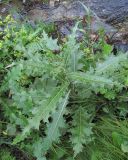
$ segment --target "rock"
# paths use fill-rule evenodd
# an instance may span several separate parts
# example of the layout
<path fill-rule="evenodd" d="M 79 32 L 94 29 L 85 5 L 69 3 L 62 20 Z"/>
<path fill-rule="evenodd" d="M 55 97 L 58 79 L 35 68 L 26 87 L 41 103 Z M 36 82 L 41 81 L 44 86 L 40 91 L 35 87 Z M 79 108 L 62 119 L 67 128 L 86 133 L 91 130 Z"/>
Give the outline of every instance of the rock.
<path fill-rule="evenodd" d="M 123 43 L 128 43 L 128 0 L 90 0 L 90 3 L 88 3 L 88 4 L 93 11 L 96 12 L 96 13 L 99 17 L 105 21 L 105 23 L 110 24 L 115 28 L 118 30 L 119 35 L 114 37 L 116 40 L 118 36 L 118 40 L 123 41 Z M 85 3 L 88 1 L 89 2 L 89 0 L 87 0 Z"/>
<path fill-rule="evenodd" d="M 64 35 L 69 35 L 70 34 L 70 30 L 68 26 L 67 25 L 63 25 L 61 26 L 60 27 L 59 31 L 62 35 L 66 36 Z"/>
<path fill-rule="evenodd" d="M 51 22 L 62 21 L 69 20 L 73 20 L 77 18 L 81 18 L 85 15 L 85 11 L 83 7 L 82 7 L 80 3 L 78 6 L 73 3 L 65 3 L 60 5 L 56 8 L 50 9 L 52 8 L 41 10 L 43 9 L 35 8 L 32 10 L 28 11 L 28 17 L 29 15 L 30 19 L 37 20 L 39 19 L 45 21 Z"/>
<path fill-rule="evenodd" d="M 126 21 L 126 20 L 128 17 L 128 1 L 126 0 L 97 0 L 99 1 L 95 0 L 90 0 L 90 6 L 92 10 L 96 12 L 98 16 L 104 19 L 105 19 L 106 22 L 114 24 L 114 23 L 116 24 L 121 22 Z"/>
<path fill-rule="evenodd" d="M 72 28 L 75 24 L 75 21 L 82 20 L 84 16 L 86 19 L 87 13 L 87 12 L 83 6 L 77 1 L 79 0 L 60 0 L 60 2 L 58 5 L 58 0 L 49 0 L 52 1 L 57 1 L 57 5 L 51 6 L 49 6 L 45 4 L 40 2 L 40 3 L 36 0 L 26 7 L 21 4 L 21 1 L 17 0 L 14 0 L 6 6 L 3 5 L 2 8 L 0 5 L 0 10 L 1 14 L 10 11 L 13 5 L 23 10 L 23 7 L 27 12 L 27 16 L 30 20 L 31 21 L 40 20 L 46 22 L 54 22 L 59 25 L 58 26 L 58 30 L 64 35 L 66 35 L 70 33 Z M 86 7 L 90 7 L 93 19 L 91 23 L 91 29 L 95 32 L 100 28 L 104 28 L 106 33 L 111 36 L 112 36 L 113 43 L 120 43 L 128 45 L 128 0 L 80 0 Z M 15 15 L 16 19 L 18 17 L 19 19 L 19 15 Z"/>
<path fill-rule="evenodd" d="M 113 24 L 117 24 L 128 21 L 128 1 L 126 0 L 81 0 L 82 3 L 88 7 L 90 7 L 92 10 L 94 12 L 101 18 L 105 20 L 107 22 Z M 69 1 L 68 0 L 60 2 L 60 4 L 58 8 L 54 8 L 53 10 L 46 10 L 51 13 L 52 16 L 52 12 L 54 16 L 55 12 L 58 17 L 58 14 L 64 14 L 62 15 L 66 18 L 70 17 L 70 18 L 75 16 L 79 16 L 79 17 L 84 15 L 85 14 L 85 10 L 80 3 L 79 4 L 77 0 Z M 64 11 L 66 12 L 63 12 Z"/>
<path fill-rule="evenodd" d="M 5 13 L 6 12 L 6 8 L 2 8 L 1 11 L 1 13 Z"/>
<path fill-rule="evenodd" d="M 126 43 L 115 43 L 115 49 L 118 51 L 127 52 L 128 50 L 128 44 Z"/>
<path fill-rule="evenodd" d="M 73 1 L 67 2 L 66 0 L 66 2 L 61 4 L 57 7 L 52 9 L 51 8 L 47 9 L 43 9 L 35 8 L 29 11 L 28 13 L 28 17 L 32 20 L 40 20 L 46 22 L 59 22 L 60 27 L 59 27 L 61 32 L 64 32 L 64 36 L 67 32 L 68 35 L 70 28 L 71 30 L 72 24 L 70 27 L 68 23 L 69 21 L 82 20 L 84 16 L 87 16 L 87 13 L 85 9 L 80 3 Z M 100 28 L 104 28 L 107 33 L 112 33 L 116 32 L 116 29 L 115 29 L 111 26 L 102 21 L 96 14 L 95 12 L 93 15 L 93 21 L 91 23 L 91 27 L 93 31 L 96 31 L 100 29 Z M 61 24 L 60 26 L 60 22 L 66 22 Z M 68 25 L 68 29 L 67 30 L 67 25 Z"/>
<path fill-rule="evenodd" d="M 5 3 L 4 2 L 2 3 L 1 1 L 0 6 L 0 16 L 5 16 L 11 13 L 16 10 L 17 11 L 18 10 L 22 10 L 23 9 L 22 2 L 18 0 L 12 0 L 14 1 L 9 1 Z"/>

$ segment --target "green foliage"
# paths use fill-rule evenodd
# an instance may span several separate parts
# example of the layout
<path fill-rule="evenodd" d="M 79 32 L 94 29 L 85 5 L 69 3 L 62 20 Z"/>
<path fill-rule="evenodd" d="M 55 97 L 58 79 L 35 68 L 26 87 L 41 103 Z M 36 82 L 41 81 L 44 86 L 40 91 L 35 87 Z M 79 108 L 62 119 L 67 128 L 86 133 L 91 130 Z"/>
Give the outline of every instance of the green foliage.
<path fill-rule="evenodd" d="M 59 140 L 60 135 L 61 137 L 60 130 L 61 128 L 65 128 L 66 126 L 64 125 L 66 125 L 63 117 L 65 110 L 65 108 L 67 104 L 67 102 L 69 95 L 70 92 L 69 91 L 63 101 L 59 104 L 59 106 L 57 110 L 52 116 L 53 119 L 51 123 L 48 124 L 46 132 L 47 137 L 43 139 L 45 140 L 37 142 L 36 143 L 35 145 L 34 143 L 35 152 L 36 150 L 38 154 L 35 154 L 36 157 L 40 157 L 39 156 L 41 157 L 42 154 L 46 155 L 45 154 L 50 147 L 51 147 L 53 142 L 58 142 Z M 38 147 L 36 146 L 40 145 L 40 148 L 38 151 Z M 42 152 L 39 155 L 39 150 Z M 42 145 L 43 143 L 43 147 Z"/>
<path fill-rule="evenodd" d="M 34 49 L 34 46 L 32 47 L 33 44 L 38 42 L 40 40 L 40 36 L 41 34 L 44 30 L 48 33 L 51 34 L 55 29 L 56 28 L 52 25 L 47 25 L 39 23 L 36 29 L 29 24 L 26 23 L 22 24 L 20 23 L 22 22 L 17 22 L 10 16 L 12 15 L 8 15 L 4 20 L 2 19 L 0 19 L 0 25 L 1 29 L 0 34 L 1 38 L 0 43 L 0 53 L 1 53 L 0 57 L 0 61 L 3 62 L 3 63 L 5 67 L 10 67 L 8 66 L 13 60 L 17 59 L 17 60 L 23 57 L 28 46 L 30 45 L 31 49 Z M 46 41 L 47 39 L 47 35 L 44 35 L 45 39 Z M 48 44 L 50 42 L 47 42 L 47 46 Z"/>
<path fill-rule="evenodd" d="M 89 122 L 90 118 L 90 115 L 88 113 L 87 114 L 83 108 L 79 107 L 78 110 L 75 111 L 75 116 L 74 114 L 72 123 L 73 127 L 71 130 L 72 135 L 70 141 L 71 139 L 71 141 L 73 145 L 74 155 L 75 157 L 78 153 L 82 152 L 84 143 L 85 145 L 92 141 L 92 136 L 93 132 L 92 131 L 92 127 L 93 125 Z"/>
<path fill-rule="evenodd" d="M 117 159 L 122 160 L 127 160 L 127 139 L 128 141 L 127 135 L 128 131 L 127 124 L 127 120 L 119 120 L 116 118 L 107 117 L 107 118 L 102 119 L 102 121 L 95 127 L 97 127 L 96 132 L 96 142 L 90 150 L 92 157 L 91 155 L 91 160 L 100 160 L 98 159 L 109 160 L 107 159 L 113 160 Z"/>
<path fill-rule="evenodd" d="M 84 42 L 77 42 L 76 35 L 79 23 L 77 23 L 73 30 L 71 35 L 69 35 L 65 43 L 61 44 L 57 39 L 53 39 L 41 26 L 34 29 L 31 27 L 26 27 L 23 25 L 17 27 L 15 22 L 11 17 L 7 17 L 2 25 L 8 24 L 2 33 L 1 48 L 0 58 L 2 62 L 2 68 L 0 71 L 3 75 L 1 78 L 0 96 L 0 102 L 2 114 L 2 125 L 1 136 L 5 139 L 9 137 L 13 146 L 17 145 L 34 156 L 39 160 L 68 159 L 76 159 L 80 160 L 87 147 L 88 156 L 87 160 L 94 160 L 98 157 L 99 160 L 103 160 L 101 152 L 96 148 L 94 153 L 88 148 L 93 148 L 93 143 L 100 143 L 100 147 L 106 144 L 106 151 L 109 146 L 117 146 L 121 153 L 120 156 L 127 154 L 127 142 L 116 128 L 112 127 L 113 129 L 111 136 L 114 144 L 111 144 L 111 141 L 104 136 L 110 133 L 109 127 L 102 132 L 102 125 L 98 125 L 103 121 L 99 119 L 99 112 L 103 117 L 108 114 L 122 118 L 122 116 L 127 119 L 127 108 L 126 110 L 127 100 L 128 74 L 128 53 L 121 53 L 114 55 L 111 53 L 112 49 L 102 38 L 97 43 L 100 51 L 93 54 L 93 45 L 84 46 Z M 91 39 L 87 39 L 89 44 L 90 40 Z"/>
<path fill-rule="evenodd" d="M 15 156 L 14 158 L 7 149 L 5 150 L 6 149 L 1 149 L 0 152 L 0 156 L 1 160 L 15 160 Z"/>

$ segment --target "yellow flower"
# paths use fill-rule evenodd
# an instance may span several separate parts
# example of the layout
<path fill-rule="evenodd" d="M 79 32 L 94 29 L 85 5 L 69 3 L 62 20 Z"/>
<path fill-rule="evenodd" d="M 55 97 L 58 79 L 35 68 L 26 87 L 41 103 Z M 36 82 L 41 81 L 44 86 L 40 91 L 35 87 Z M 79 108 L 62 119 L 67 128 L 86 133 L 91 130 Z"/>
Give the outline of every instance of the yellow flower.
<path fill-rule="evenodd" d="M 4 133 L 2 134 L 7 135 L 7 132 L 5 131 L 2 132 Z"/>
<path fill-rule="evenodd" d="M 6 36 L 7 38 L 11 38 L 9 37 L 11 36 L 8 32 Z"/>
<path fill-rule="evenodd" d="M 4 22 L 0 21 L 0 25 L 3 25 L 3 23 Z"/>
<path fill-rule="evenodd" d="M 2 47 L 2 42 L 0 42 L 0 50 Z"/>
<path fill-rule="evenodd" d="M 6 34 L 3 38 L 5 41 L 8 40 L 8 36 L 7 38 Z"/>
<path fill-rule="evenodd" d="M 84 51 L 84 52 L 88 54 L 89 52 L 90 54 L 90 49 L 89 48 L 85 48 Z"/>
<path fill-rule="evenodd" d="M 125 82 L 125 85 L 128 86 L 128 76 Z"/>
<path fill-rule="evenodd" d="M 9 29 L 7 27 L 3 30 L 6 32 L 9 32 Z"/>
<path fill-rule="evenodd" d="M 5 18 L 4 22 L 9 22 L 11 19 L 11 15 L 9 15 Z"/>
<path fill-rule="evenodd" d="M 15 23 L 15 20 L 11 17 L 10 21 L 11 23 Z"/>

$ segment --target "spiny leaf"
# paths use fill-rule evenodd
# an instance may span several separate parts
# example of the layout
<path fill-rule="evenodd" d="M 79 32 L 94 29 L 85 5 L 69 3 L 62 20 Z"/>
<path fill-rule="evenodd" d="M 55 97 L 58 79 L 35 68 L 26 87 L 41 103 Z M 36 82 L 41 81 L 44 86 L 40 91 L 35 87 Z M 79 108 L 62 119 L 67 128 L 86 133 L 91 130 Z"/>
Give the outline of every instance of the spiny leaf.
<path fill-rule="evenodd" d="M 59 50 L 60 48 L 57 43 L 57 39 L 55 39 L 55 40 L 50 37 L 48 37 L 48 36 L 44 31 L 43 34 L 44 44 L 45 44 L 47 49 L 54 51 L 55 50 Z"/>
<path fill-rule="evenodd" d="M 47 157 L 43 156 L 42 151 L 42 138 L 37 138 L 39 139 L 35 141 L 33 145 L 34 151 L 33 150 L 34 155 L 37 159 L 38 160 L 46 160 L 46 158 Z"/>
<path fill-rule="evenodd" d="M 99 61 L 97 64 L 95 69 L 96 71 L 94 72 L 98 75 L 102 75 L 100 74 L 106 73 L 110 74 L 115 71 L 117 71 L 123 64 L 124 66 L 124 63 L 128 61 L 128 55 L 127 53 L 125 54 L 121 54 L 117 56 L 112 55 L 108 57 L 107 57 L 105 61 L 100 63 Z"/>
<path fill-rule="evenodd" d="M 28 124 L 23 130 L 22 134 L 18 136 L 15 138 L 13 143 L 15 144 L 25 139 L 29 132 L 30 133 L 31 128 L 32 129 L 39 129 L 40 122 L 43 118 L 44 122 L 47 122 L 49 117 L 51 113 L 55 112 L 55 110 L 61 98 L 67 89 L 68 85 L 68 83 L 63 84 L 60 88 L 55 90 L 55 91 L 52 96 L 41 105 L 39 107 L 37 111 L 34 116 L 30 119 L 28 119 Z"/>
<path fill-rule="evenodd" d="M 50 51 L 48 50 L 54 51 L 55 49 L 55 51 L 60 49 L 60 47 L 57 43 L 57 39 L 52 39 L 50 36 L 49 38 L 47 34 L 44 30 L 42 34 L 43 37 L 37 41 L 31 43 L 27 45 L 28 54 L 29 53 L 33 53 L 43 51 Z"/>
<path fill-rule="evenodd" d="M 62 102 L 60 103 L 56 112 L 52 115 L 51 115 L 53 119 L 53 121 L 46 126 L 48 126 L 46 134 L 47 135 L 42 142 L 40 140 L 38 144 L 39 145 L 40 143 L 41 149 L 41 154 L 44 155 L 45 155 L 45 154 L 52 145 L 53 142 L 58 142 L 60 136 L 61 136 L 60 132 L 60 128 L 65 128 L 65 124 L 63 116 L 65 112 L 65 108 L 67 104 L 70 92 L 70 90 L 66 95 Z M 36 153 L 37 148 L 34 144 L 35 152 Z M 39 156 L 39 153 L 38 154 Z"/>
<path fill-rule="evenodd" d="M 93 135 L 92 129 L 92 125 L 93 127 L 92 123 L 89 122 L 90 116 L 81 106 L 75 113 L 74 117 L 73 115 L 73 120 L 72 125 L 73 123 L 73 128 L 71 130 L 72 135 L 70 139 L 72 143 L 74 152 L 74 157 L 81 152 L 82 152 L 83 148 L 83 145 L 86 144 L 87 144 L 92 141 L 92 133 Z"/>
<path fill-rule="evenodd" d="M 113 82 L 109 77 L 109 79 L 102 76 L 103 77 L 99 76 L 93 75 L 86 73 L 78 72 L 74 72 L 76 73 L 70 73 L 69 75 L 71 79 L 75 82 L 86 84 L 91 84 L 95 83 L 95 85 L 99 84 L 98 85 L 102 84 L 112 86 L 117 83 Z"/>
<path fill-rule="evenodd" d="M 60 102 L 60 104 L 57 111 L 54 113 L 52 117 L 53 119 L 52 123 L 48 124 L 48 128 L 46 133 L 47 135 L 47 136 L 44 140 L 43 147 L 44 145 L 43 150 L 48 144 L 49 148 L 48 146 L 49 149 L 50 145 L 53 141 L 57 141 L 60 136 L 61 135 L 59 130 L 62 126 L 63 129 L 65 127 L 65 123 L 64 120 L 63 115 L 65 111 L 65 107 L 66 107 L 70 91 L 69 91 L 65 97 L 65 98 L 61 104 Z"/>
<path fill-rule="evenodd" d="M 76 38 L 76 32 L 78 29 L 78 24 L 80 23 L 77 23 L 73 29 L 72 34 L 68 36 L 68 40 L 65 44 L 65 46 L 63 52 L 63 58 L 65 62 L 63 63 L 65 63 L 65 67 L 69 69 L 70 71 L 74 72 L 78 70 L 80 68 L 79 61 L 81 58 L 83 54 L 81 50 L 80 52 L 80 43 L 77 43 Z"/>

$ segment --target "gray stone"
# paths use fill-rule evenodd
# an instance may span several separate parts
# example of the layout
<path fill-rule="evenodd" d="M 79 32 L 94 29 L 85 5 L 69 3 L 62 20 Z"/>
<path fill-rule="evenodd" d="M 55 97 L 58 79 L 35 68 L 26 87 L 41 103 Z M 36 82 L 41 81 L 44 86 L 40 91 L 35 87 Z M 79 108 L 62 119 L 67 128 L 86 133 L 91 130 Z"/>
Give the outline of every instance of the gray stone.
<path fill-rule="evenodd" d="M 47 9 L 43 9 L 35 8 L 29 11 L 28 16 L 31 20 L 41 20 L 45 22 L 59 22 L 66 21 L 64 22 L 71 20 L 82 20 L 84 16 L 87 16 L 87 13 L 84 7 L 77 1 L 73 1 L 67 2 L 66 0 L 66 2 L 61 4 L 57 7 L 52 9 L 51 8 Z M 94 19 L 91 24 L 91 27 L 93 31 L 96 31 L 100 29 L 100 28 L 104 28 L 107 33 L 111 33 L 116 32 L 116 29 L 115 29 L 111 26 L 107 24 L 103 21 L 92 11 L 92 13 L 91 13 L 94 18 L 92 19 Z M 65 28 L 67 30 L 65 26 L 62 26 L 62 28 L 60 30 L 65 32 Z M 66 31 L 67 33 L 70 31 Z"/>
<path fill-rule="evenodd" d="M 80 0 L 86 7 L 90 7 L 91 11 L 92 14 L 94 19 L 91 24 L 91 27 L 93 31 L 97 31 L 100 27 L 104 28 L 107 34 L 115 34 L 113 38 L 113 40 L 118 41 L 123 41 L 124 44 L 128 43 L 128 0 Z M 23 2 L 18 0 L 14 0 L 6 6 L 2 4 L 0 7 L 0 10 L 1 14 L 6 15 L 5 12 L 7 13 L 11 10 L 12 6 L 18 8 L 23 11 L 23 8 L 25 9 L 27 17 L 29 17 L 30 21 L 40 20 L 46 22 L 53 22 L 58 23 L 58 27 L 61 33 L 65 35 L 69 34 L 73 25 L 71 25 L 67 22 L 69 21 L 82 20 L 84 16 L 85 17 L 87 16 L 87 12 L 84 8 L 78 1 L 79 0 L 60 0 L 60 3 L 56 5 L 42 8 L 44 7 L 38 3 L 34 3 L 33 9 L 28 7 L 27 10 L 23 6 L 21 2 Z M 20 19 L 19 15 L 15 15 L 13 16 Z M 65 23 L 61 23 L 63 25 L 60 25 L 60 22 L 64 22 Z"/>
<path fill-rule="evenodd" d="M 112 23 L 118 23 L 124 21 L 128 18 L 128 1 L 126 0 L 90 0 L 91 4 L 90 2 L 90 7 L 96 12 L 99 17 L 104 18 L 107 22 Z"/>

